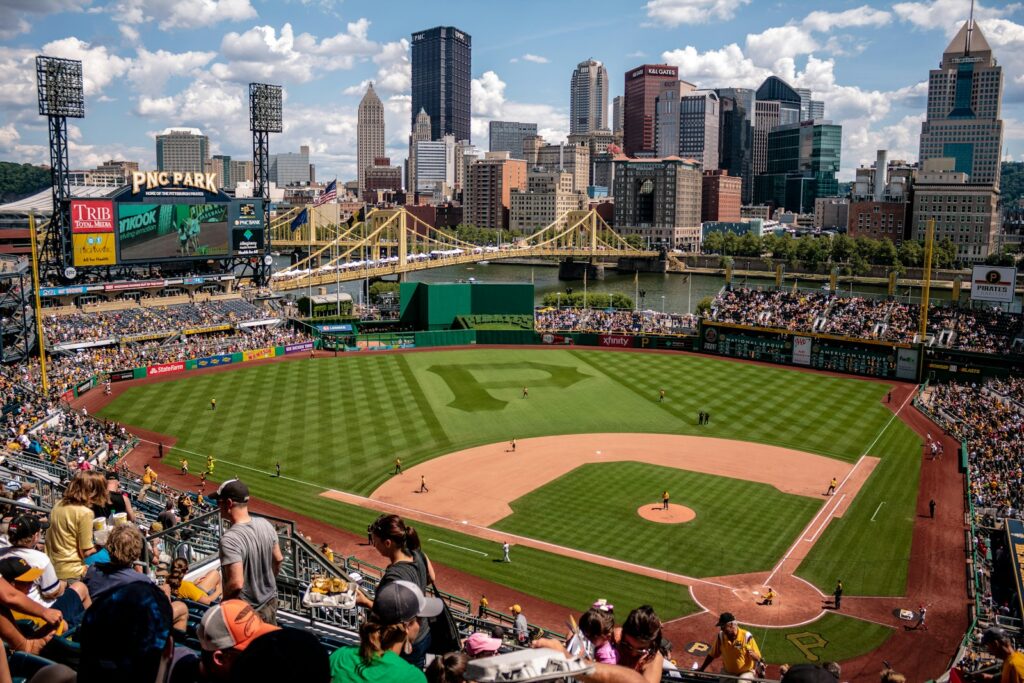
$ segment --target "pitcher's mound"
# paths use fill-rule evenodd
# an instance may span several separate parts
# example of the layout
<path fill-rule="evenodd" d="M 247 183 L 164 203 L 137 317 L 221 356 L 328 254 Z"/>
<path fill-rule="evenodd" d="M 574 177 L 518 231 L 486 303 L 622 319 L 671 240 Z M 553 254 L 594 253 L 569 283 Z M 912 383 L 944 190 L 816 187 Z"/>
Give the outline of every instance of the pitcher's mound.
<path fill-rule="evenodd" d="M 661 523 L 672 524 L 684 523 L 691 521 L 696 518 L 696 513 L 691 509 L 685 506 L 676 504 L 670 504 L 667 510 L 663 509 L 663 504 L 659 502 L 642 505 L 637 509 L 637 513 L 645 520 Z"/>

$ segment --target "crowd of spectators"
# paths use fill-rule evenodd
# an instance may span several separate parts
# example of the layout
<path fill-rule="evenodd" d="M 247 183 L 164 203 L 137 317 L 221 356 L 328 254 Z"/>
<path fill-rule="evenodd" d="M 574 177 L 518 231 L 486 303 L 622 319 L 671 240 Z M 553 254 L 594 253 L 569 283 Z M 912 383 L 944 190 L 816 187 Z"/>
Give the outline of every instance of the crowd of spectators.
<path fill-rule="evenodd" d="M 223 325 L 235 325 L 245 322 L 262 320 L 271 317 L 264 309 L 240 298 L 171 305 L 162 307 L 146 307 L 134 305 L 117 310 L 44 316 L 45 329 L 48 341 L 52 344 L 60 344 L 107 339 L 115 339 L 136 335 L 169 334 L 186 329 Z"/>
<path fill-rule="evenodd" d="M 892 299 L 837 295 L 824 293 L 737 288 L 723 291 L 712 305 L 712 321 L 806 332 L 816 332 L 865 339 L 873 339 L 901 343 L 913 343 L 919 331 L 919 306 Z M 1014 341 L 1022 332 L 1023 316 L 991 308 L 974 309 L 954 307 L 930 306 L 928 334 L 933 338 L 933 344 L 961 350 L 989 353 L 1006 353 L 1013 348 Z"/>
<path fill-rule="evenodd" d="M 112 346 L 92 347 L 52 354 L 48 357 L 47 372 L 52 394 L 60 395 L 88 378 L 144 366 L 232 353 L 261 348 L 311 341 L 307 334 L 284 327 L 271 327 L 267 326 L 198 335 L 186 335 L 179 341 L 169 344 L 154 340 Z M 39 358 L 33 356 L 24 371 L 28 381 L 38 385 L 41 377 Z"/>
<path fill-rule="evenodd" d="M 697 316 L 673 313 L 662 313 L 649 310 L 643 311 L 569 308 L 540 309 L 535 312 L 535 327 L 538 332 L 581 332 L 627 334 L 677 334 L 694 333 L 697 326 Z"/>

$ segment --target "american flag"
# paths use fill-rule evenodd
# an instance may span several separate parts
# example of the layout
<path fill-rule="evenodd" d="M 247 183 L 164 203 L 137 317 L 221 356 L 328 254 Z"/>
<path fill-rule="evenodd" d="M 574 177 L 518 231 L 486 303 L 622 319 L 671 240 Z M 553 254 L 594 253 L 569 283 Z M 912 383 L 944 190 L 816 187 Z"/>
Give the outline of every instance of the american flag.
<path fill-rule="evenodd" d="M 315 201 L 314 206 L 319 206 L 328 202 L 335 200 L 337 197 L 336 178 L 329 183 L 324 191 Z"/>

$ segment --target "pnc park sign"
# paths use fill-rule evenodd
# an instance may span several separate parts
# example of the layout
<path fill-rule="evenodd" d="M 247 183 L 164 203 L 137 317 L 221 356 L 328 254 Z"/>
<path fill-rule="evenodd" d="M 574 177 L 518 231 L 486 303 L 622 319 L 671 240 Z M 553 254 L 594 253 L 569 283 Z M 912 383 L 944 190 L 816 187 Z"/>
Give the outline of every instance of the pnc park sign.
<path fill-rule="evenodd" d="M 219 192 L 216 183 L 217 173 L 195 172 L 176 172 L 154 171 L 143 172 L 135 171 L 132 175 L 132 195 L 143 189 L 152 189 L 165 186 L 179 186 L 192 187 L 214 193 Z"/>

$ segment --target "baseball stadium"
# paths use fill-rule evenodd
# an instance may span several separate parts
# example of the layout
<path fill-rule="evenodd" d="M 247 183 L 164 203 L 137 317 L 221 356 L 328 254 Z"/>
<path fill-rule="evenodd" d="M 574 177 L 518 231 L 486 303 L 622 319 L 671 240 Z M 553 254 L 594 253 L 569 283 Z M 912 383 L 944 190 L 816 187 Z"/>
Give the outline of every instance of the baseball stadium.
<path fill-rule="evenodd" d="M 836 267 L 808 290 L 775 264 L 760 277 L 740 280 L 726 264 L 711 297 L 678 313 L 641 305 L 640 283 L 696 278 L 697 265 L 669 252 L 644 250 L 621 238 L 593 211 L 573 211 L 511 244 L 469 243 L 401 208 L 272 207 L 262 194 L 244 200 L 184 178 L 141 172 L 134 183 L 99 196 L 61 195 L 46 218 L 27 210 L 31 254 L 1 257 L 4 527 L 11 547 L 33 549 L 33 568 L 0 560 L 0 576 L 27 591 L 49 566 L 78 599 L 79 619 L 0 595 L 0 631 L 16 681 L 55 663 L 73 668 L 89 660 L 91 613 L 112 614 L 100 596 L 111 566 L 163 588 L 159 607 L 175 625 L 174 644 L 198 657 L 209 652 L 210 622 L 232 602 L 331 651 L 364 645 L 400 563 L 424 567 L 408 593 L 418 601 L 402 625 L 430 615 L 429 638 L 401 641 L 405 656 L 444 657 L 461 649 L 478 658 L 476 680 L 552 680 L 555 672 L 579 673 L 580 680 L 784 680 L 796 666 L 850 681 L 955 681 L 999 670 L 992 637 L 1010 649 L 1021 634 L 1024 321 L 1014 267 L 932 273 L 930 232 L 923 271 L 905 278 L 893 270 L 884 293 L 846 290 Z M 542 269 L 544 261 L 577 291 L 543 297 L 533 282 L 431 281 L 423 274 L 524 263 Z M 238 560 L 239 530 L 262 519 L 270 596 L 252 598 L 248 560 Z M 608 637 L 628 678 L 601 678 L 589 659 Z M 25 611 L 55 629 L 24 634 L 15 615 Z M 634 283 L 636 298 L 614 294 L 601 283 L 603 277 Z M 931 299 L 932 280 L 951 285 L 951 299 Z M 79 509 L 74 534 L 61 530 L 68 506 Z M 427 615 L 425 593 L 440 597 L 445 611 Z M 550 668 L 532 678 L 527 663 L 542 655 Z M 281 130 L 254 117 L 254 137 Z"/>

